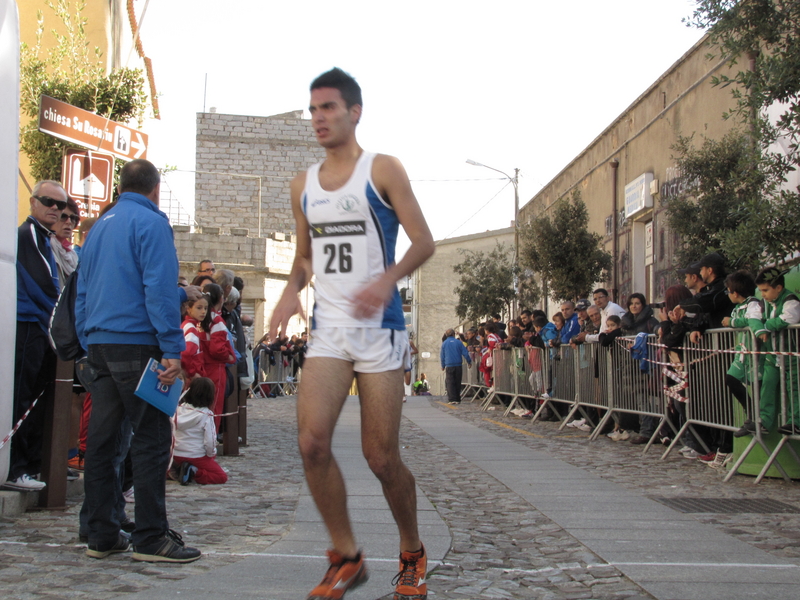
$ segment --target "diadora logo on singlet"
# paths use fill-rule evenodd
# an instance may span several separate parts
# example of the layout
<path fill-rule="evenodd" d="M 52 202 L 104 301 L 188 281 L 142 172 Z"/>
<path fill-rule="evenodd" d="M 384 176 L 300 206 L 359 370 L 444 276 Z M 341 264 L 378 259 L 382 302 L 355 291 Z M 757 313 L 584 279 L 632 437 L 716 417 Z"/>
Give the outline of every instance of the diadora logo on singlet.
<path fill-rule="evenodd" d="M 357 196 L 350 194 L 341 197 L 338 201 L 336 205 L 340 212 L 353 212 L 357 211 L 359 206 L 360 202 Z"/>
<path fill-rule="evenodd" d="M 323 237 L 338 236 L 366 235 L 365 221 L 352 221 L 348 222 L 322 223 L 310 225 L 312 237 L 317 238 Z"/>
<path fill-rule="evenodd" d="M 322 199 L 318 199 L 314 200 L 311 204 L 311 207 L 314 207 L 327 204 L 330 204 L 330 199 L 326 198 L 320 198 Z"/>

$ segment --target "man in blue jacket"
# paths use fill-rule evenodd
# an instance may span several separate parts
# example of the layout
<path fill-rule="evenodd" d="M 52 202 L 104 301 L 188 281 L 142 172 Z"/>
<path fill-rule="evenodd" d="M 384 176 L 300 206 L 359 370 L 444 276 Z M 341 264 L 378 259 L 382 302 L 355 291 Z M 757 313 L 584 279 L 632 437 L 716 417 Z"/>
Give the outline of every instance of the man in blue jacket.
<path fill-rule="evenodd" d="M 76 311 L 76 328 L 88 353 L 89 366 L 96 372 L 90 384 L 93 403 L 87 442 L 84 483 L 89 515 L 89 543 L 86 554 L 95 559 L 128 550 L 129 539 L 121 533 L 115 510 L 116 473 L 112 463 L 122 421 L 128 416 L 134 433 L 130 449 L 136 494 L 135 513 L 136 528 L 131 537 L 134 561 L 188 563 L 201 557 L 198 550 L 184 546 L 179 535 L 169 529 L 166 514 L 165 477 L 169 461 L 172 436 L 169 416 L 135 395 L 136 386 L 149 360 L 153 358 L 166 368 L 158 377 L 163 384 L 173 385 L 181 371 L 180 354 L 185 347 L 177 298 L 178 261 L 171 228 L 166 215 L 159 210 L 160 174 L 153 164 L 141 159 L 129 162 L 121 170 L 118 202 L 94 226 L 82 251 Z"/>
<path fill-rule="evenodd" d="M 466 359 L 468 365 L 471 366 L 472 362 L 470 356 L 462 342 L 454 337 L 455 333 L 452 328 L 445 332 L 445 339 L 442 344 L 440 351 L 440 358 L 442 369 L 445 373 L 445 384 L 450 405 L 451 404 L 460 404 L 460 390 L 462 379 L 462 357 Z"/>

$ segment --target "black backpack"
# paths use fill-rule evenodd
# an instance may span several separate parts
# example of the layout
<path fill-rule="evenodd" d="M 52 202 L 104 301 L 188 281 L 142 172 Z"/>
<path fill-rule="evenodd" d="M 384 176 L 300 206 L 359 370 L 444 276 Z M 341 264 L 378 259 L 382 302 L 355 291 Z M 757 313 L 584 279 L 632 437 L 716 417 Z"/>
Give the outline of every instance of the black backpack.
<path fill-rule="evenodd" d="M 78 280 L 78 268 L 67 279 L 64 287 L 54 307 L 49 330 L 51 344 L 60 360 L 65 361 L 75 360 L 85 354 L 80 342 L 76 329 L 75 307 L 77 294 Z"/>

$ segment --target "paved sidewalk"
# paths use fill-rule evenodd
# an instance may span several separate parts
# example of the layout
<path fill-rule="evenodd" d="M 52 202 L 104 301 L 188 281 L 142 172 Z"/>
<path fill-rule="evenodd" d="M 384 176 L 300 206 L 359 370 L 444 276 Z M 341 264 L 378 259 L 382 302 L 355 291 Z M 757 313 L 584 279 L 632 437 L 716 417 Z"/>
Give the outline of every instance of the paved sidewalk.
<path fill-rule="evenodd" d="M 510 598 L 629 598 L 690 599 L 794 597 L 800 578 L 800 516 L 796 514 L 683 514 L 655 501 L 652 497 L 772 498 L 800 508 L 800 484 L 769 480 L 756 487 L 744 476 L 723 485 L 720 474 L 699 463 L 674 457 L 661 462 L 655 452 L 642 456 L 640 447 L 603 440 L 588 442 L 586 433 L 558 431 L 553 423 L 535 423 L 479 410 L 474 404 L 451 407 L 433 398 L 409 398 L 401 431 L 404 458 L 418 480 L 421 531 L 432 562 L 443 561 L 430 576 L 429 598 L 457 599 Z M 77 539 L 77 502 L 62 512 L 36 512 L 0 521 L 0 586 L 6 598 L 218 598 L 224 594 L 239 598 L 302 599 L 324 574 L 327 537 L 304 484 L 295 439 L 294 399 L 253 400 L 249 416 L 249 444 L 242 457 L 220 457 L 231 478 L 225 486 L 168 486 L 168 507 L 172 527 L 205 553 L 201 560 L 188 565 L 154 565 L 132 562 L 129 555 L 116 555 L 101 561 L 87 559 Z M 359 449 L 357 399 L 347 402 L 334 442 L 351 494 L 350 508 L 357 534 L 369 561 L 370 582 L 346 596 L 348 600 L 391 599 L 391 580 L 397 566 L 397 532 L 376 481 L 369 472 Z"/>
<path fill-rule="evenodd" d="M 740 540 L 644 496 L 638 491 L 628 490 L 544 452 L 527 448 L 463 421 L 459 426 L 452 423 L 452 416 L 441 412 L 433 416 L 430 408 L 416 405 L 405 414 L 427 433 L 489 474 L 596 555 L 597 559 L 586 565 L 588 570 L 611 565 L 657 598 L 674 598 L 704 600 L 725 600 L 738 597 L 759 598 L 793 597 L 800 582 L 800 567 L 786 560 L 775 557 Z"/>

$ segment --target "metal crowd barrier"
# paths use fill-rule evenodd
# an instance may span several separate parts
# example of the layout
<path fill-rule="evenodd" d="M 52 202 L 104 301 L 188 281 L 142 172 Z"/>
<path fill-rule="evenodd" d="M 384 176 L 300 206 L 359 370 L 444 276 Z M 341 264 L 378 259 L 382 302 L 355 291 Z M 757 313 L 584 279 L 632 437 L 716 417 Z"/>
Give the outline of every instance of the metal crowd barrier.
<path fill-rule="evenodd" d="M 496 401 L 500 406 L 505 407 L 499 396 L 500 393 L 507 394 L 513 394 L 513 380 L 509 377 L 508 368 L 508 350 L 504 350 L 497 348 L 490 351 L 492 359 L 492 387 L 487 389 L 487 394 L 482 403 L 481 410 L 488 410 L 491 405 Z"/>
<path fill-rule="evenodd" d="M 647 428 L 648 419 L 653 430 L 642 452 L 647 452 L 656 438 L 660 435 L 664 426 L 669 425 L 674 436 L 676 430 L 668 416 L 668 402 L 664 394 L 660 370 L 657 363 L 659 345 L 654 335 L 648 335 L 645 344 L 646 355 L 637 359 L 631 355 L 631 349 L 637 338 L 621 338 L 609 348 L 606 364 L 609 389 L 610 407 L 594 434 L 598 435 L 609 419 L 620 414 L 633 414 L 639 417 L 641 429 Z"/>
<path fill-rule="evenodd" d="M 531 366 L 532 372 L 537 381 L 541 381 L 540 403 L 532 418 L 532 422 L 538 420 L 547 408 L 561 420 L 562 426 L 566 423 L 566 419 L 562 419 L 560 411 L 556 409 L 555 404 L 566 404 L 571 407 L 575 405 L 575 397 L 576 383 L 573 351 L 571 347 L 563 345 L 556 348 L 531 348 L 538 351 L 538 356 L 531 355 Z M 541 364 L 540 373 L 536 372 Z M 568 414 L 572 414 L 571 408 Z"/>
<path fill-rule="evenodd" d="M 487 389 L 484 384 L 483 375 L 479 370 L 481 356 L 481 352 L 469 352 L 471 361 L 471 367 L 467 364 L 466 360 L 462 360 L 462 369 L 463 375 L 461 395 L 462 401 L 468 399 L 472 402 L 479 397 L 481 390 Z"/>
<path fill-rule="evenodd" d="M 575 349 L 570 347 L 573 367 L 575 383 L 574 395 L 570 396 L 574 403 L 568 414 L 562 422 L 562 428 L 579 413 L 591 424 L 595 426 L 589 439 L 594 440 L 603 429 L 608 420 L 613 415 L 610 411 L 613 396 L 612 381 L 609 377 L 610 369 L 610 352 L 596 343 L 578 345 Z M 569 398 L 565 396 L 564 401 Z"/>
<path fill-rule="evenodd" d="M 495 349 L 493 356 L 494 389 L 488 391 L 479 368 L 480 354 L 474 353 L 472 368 L 465 367 L 466 380 L 461 397 L 474 400 L 487 392 L 482 404 L 483 411 L 503 395 L 512 398 L 503 415 L 527 400 L 536 408 L 532 421 L 536 420 L 546 407 L 558 403 L 571 405 L 560 427 L 580 412 L 591 425 L 597 420 L 589 439 L 596 439 L 610 419 L 626 413 L 654 419 L 653 432 L 644 449 L 645 453 L 659 436 L 668 437 L 663 428 L 670 427 L 674 439 L 660 458 L 665 459 L 688 431 L 708 450 L 695 428 L 701 426 L 728 432 L 737 431 L 743 425 L 743 412 L 725 385 L 725 377 L 735 357 L 761 348 L 750 329 L 735 330 L 726 328 L 705 331 L 699 344 L 684 341 L 681 362 L 675 363 L 653 334 L 647 339 L 646 371 L 642 369 L 642 361 L 632 358 L 628 345 L 634 340 L 628 337 L 608 348 L 596 344 L 584 344 L 577 347 L 562 346 L 555 351 L 533 348 Z M 746 412 L 756 424 L 756 432 L 726 476 L 726 482 L 735 474 L 752 450 L 759 445 L 769 457 L 755 481 L 759 482 L 773 464 L 787 481 L 790 477 L 776 459 L 784 447 L 800 466 L 800 456 L 788 441 L 800 441 L 800 434 L 785 434 L 771 453 L 761 436 L 759 364 L 771 364 L 778 412 L 778 424 L 794 423 L 800 431 L 800 325 L 794 325 L 782 332 L 771 335 L 773 352 L 767 356 L 755 354 L 747 361 L 749 391 Z M 670 403 L 680 402 L 685 398 L 685 419 L 678 430 L 671 417 Z M 676 382 L 685 381 L 685 389 L 679 392 L 666 389 Z M 599 418 L 592 418 L 595 410 Z"/>
<path fill-rule="evenodd" d="M 539 348 L 495 348 L 492 355 L 493 361 L 492 373 L 493 385 L 491 389 L 486 387 L 482 373 L 476 370 L 479 380 L 477 396 L 482 391 L 486 392 L 481 405 L 481 410 L 488 410 L 491 405 L 496 403 L 505 409 L 504 416 L 508 415 L 516 406 L 522 406 L 523 402 L 528 401 L 528 407 L 533 410 L 537 401 L 546 392 L 549 380 L 546 370 L 547 362 L 543 357 L 545 353 Z M 503 400 L 508 399 L 507 405 Z"/>
<path fill-rule="evenodd" d="M 297 356 L 292 356 L 288 361 L 288 365 L 284 364 L 284 355 L 279 352 L 274 353 L 274 364 L 271 364 L 270 357 L 274 352 L 263 349 L 259 351 L 258 374 L 257 382 L 260 389 L 264 395 L 273 394 L 277 396 L 286 395 L 295 395 L 302 371 L 294 368 L 297 363 Z M 296 376 L 292 374 L 296 372 Z"/>
<path fill-rule="evenodd" d="M 506 413 L 510 413 L 514 406 L 524 399 L 531 400 L 529 407 L 535 415 L 539 399 L 546 395 L 548 385 L 547 370 L 547 361 L 545 357 L 546 351 L 541 348 L 533 347 L 513 349 L 517 374 L 516 383 L 516 393 L 513 400 Z"/>
<path fill-rule="evenodd" d="M 692 425 L 699 425 L 730 432 L 736 431 L 742 426 L 743 420 L 737 409 L 739 405 L 725 384 L 725 377 L 730 366 L 737 354 L 735 350 L 743 344 L 750 349 L 758 348 L 753 335 L 749 329 L 733 329 L 726 328 L 707 330 L 697 345 L 687 339 L 684 344 L 682 365 L 687 378 L 686 399 L 686 420 L 668 449 L 664 452 L 662 459 L 667 456 L 687 431 L 691 431 L 705 449 L 709 450 L 702 438 L 694 429 Z M 766 455 L 770 454 L 760 432 L 761 427 L 759 381 L 759 361 L 756 355 L 749 363 L 748 370 L 751 386 L 747 404 L 747 413 L 756 423 L 755 432 L 747 446 L 738 459 L 731 467 L 725 478 L 726 482 L 735 474 L 756 445 L 761 446 Z M 786 481 L 791 480 L 779 463 L 772 461 Z M 770 461 L 763 472 L 769 468 Z"/>

